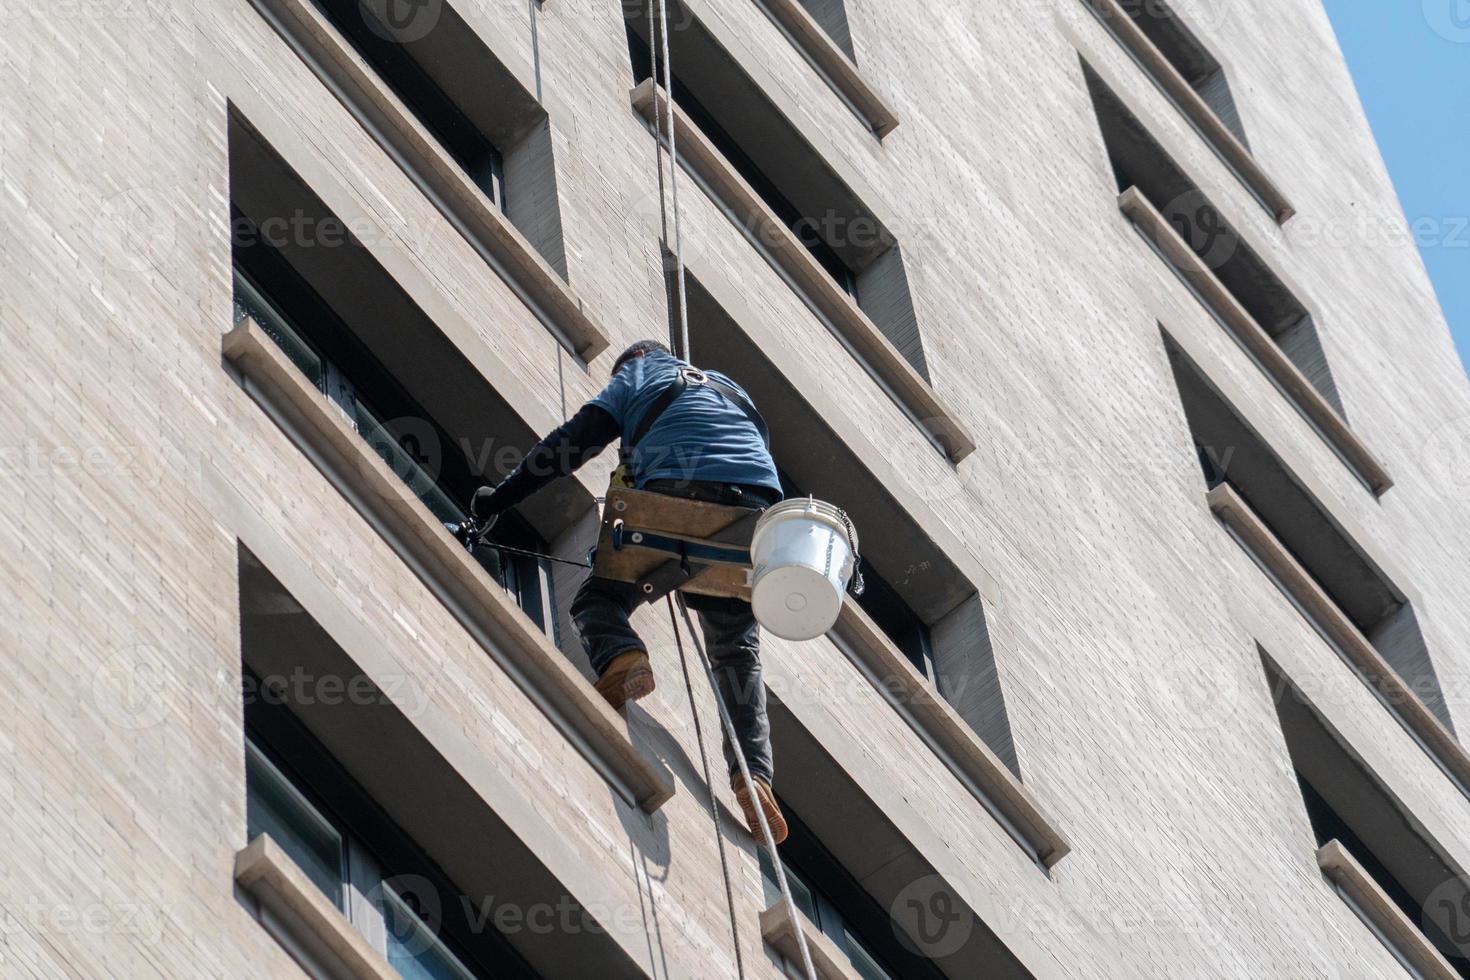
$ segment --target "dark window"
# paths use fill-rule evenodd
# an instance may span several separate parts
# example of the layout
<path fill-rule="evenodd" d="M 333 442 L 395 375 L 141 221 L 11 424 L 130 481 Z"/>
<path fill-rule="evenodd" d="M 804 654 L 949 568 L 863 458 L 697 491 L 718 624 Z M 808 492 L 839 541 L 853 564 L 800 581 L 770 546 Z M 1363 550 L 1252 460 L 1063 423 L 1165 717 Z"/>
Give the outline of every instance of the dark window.
<path fill-rule="evenodd" d="M 393 35 L 360 0 L 314 0 L 316 5 L 390 88 L 409 108 L 467 174 L 503 212 L 507 211 L 503 184 L 504 163 L 501 152 L 407 50 L 406 45 L 390 39 Z"/>
<path fill-rule="evenodd" d="M 862 570 L 865 588 L 857 602 L 924 677 L 933 680 L 932 657 L 929 628 L 907 604 L 892 586 L 869 566 L 865 565 Z"/>
<path fill-rule="evenodd" d="M 1175 342 L 1165 334 L 1165 342 L 1188 428 L 1208 487 L 1228 484 L 1278 541 L 1447 728 L 1454 730 L 1442 689 L 1414 607 L 1403 592 L 1361 548 Z"/>
<path fill-rule="evenodd" d="M 718 122 L 716 115 L 698 100 L 676 72 L 672 78 L 674 100 L 734 168 L 787 226 L 831 277 L 850 295 L 857 299 L 857 275 L 822 236 L 818 223 L 806 215 L 779 190 L 775 182 L 755 162 Z M 655 65 L 649 46 L 630 26 L 627 35 L 635 80 L 640 82 L 654 76 Z M 661 86 L 664 78 L 662 56 L 657 61 L 657 82 Z"/>
<path fill-rule="evenodd" d="M 438 446 L 453 446 L 453 440 L 396 381 L 388 370 L 354 337 L 350 329 L 277 250 L 255 235 L 238 235 L 235 253 L 235 322 L 250 316 L 282 349 L 306 376 L 338 406 L 351 424 L 443 524 L 464 521 L 470 497 L 483 480 L 462 454 L 441 451 L 426 459 L 421 445 L 428 439 Z M 551 631 L 549 567 L 545 561 L 483 547 L 475 552 L 481 563 L 543 630 Z M 509 514 L 495 525 L 494 543 L 522 551 L 546 552 L 546 543 L 519 515 Z M 236 212 L 236 228 L 243 228 L 249 221 Z"/>
<path fill-rule="evenodd" d="M 1388 897 L 1463 976 L 1470 976 L 1470 964 L 1463 912 L 1470 907 L 1470 893 L 1465 886 L 1466 879 L 1403 806 L 1340 737 L 1299 688 L 1292 683 L 1268 655 L 1261 654 L 1291 762 L 1317 847 L 1336 841 L 1351 854 Z"/>
<path fill-rule="evenodd" d="M 477 978 L 533 978 L 535 974 L 498 931 L 469 920 L 475 903 L 464 899 L 448 877 L 387 815 L 285 707 L 257 694 L 246 699 L 246 764 L 247 838 L 267 832 L 403 977 L 413 980 L 473 980 Z M 257 692 L 262 688 L 253 674 L 247 674 L 247 690 Z"/>
<path fill-rule="evenodd" d="M 1120 5 L 1126 14 L 1148 38 L 1240 142 L 1248 147 L 1246 137 L 1225 70 L 1214 56 L 1170 7 L 1161 0 L 1120 0 Z"/>
<path fill-rule="evenodd" d="M 1113 174 L 1120 192 L 1134 188 L 1168 221 L 1194 253 L 1340 416 L 1347 418 L 1315 319 L 1293 290 L 1250 245 L 1114 91 L 1084 61 L 1083 68 Z"/>
<path fill-rule="evenodd" d="M 847 17 L 844 0 L 797 0 L 830 39 L 851 59 L 856 60 L 855 50 Z"/>

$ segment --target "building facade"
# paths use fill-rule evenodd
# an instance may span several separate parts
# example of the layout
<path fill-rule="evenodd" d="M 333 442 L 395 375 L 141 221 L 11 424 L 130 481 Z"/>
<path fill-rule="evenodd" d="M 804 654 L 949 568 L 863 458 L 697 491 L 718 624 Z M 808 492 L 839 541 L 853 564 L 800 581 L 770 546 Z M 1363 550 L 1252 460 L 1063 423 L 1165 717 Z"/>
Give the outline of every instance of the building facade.
<path fill-rule="evenodd" d="M 1331 31 L 1317 0 L 1054 0 L 1031 4 L 786 0 L 489 0 L 87 0 L 12 11 L 0 36 L 0 329 L 5 410 L 0 415 L 0 635 L 11 682 L 3 687 L 0 977 L 800 977 L 799 932 L 821 977 L 1450 977 L 1470 974 L 1470 757 L 1460 743 L 1470 658 L 1470 390 Z M 565 611 L 583 575 L 614 453 L 525 504 L 472 556 L 447 532 L 480 482 L 492 482 L 605 383 L 614 354 L 635 339 L 667 337 L 685 313 L 692 361 L 733 375 L 761 405 L 787 488 L 844 506 L 859 531 L 869 587 L 822 640 L 763 644 L 795 916 L 781 903 L 720 770 L 716 708 L 688 636 L 662 604 L 636 614 L 659 674 L 656 693 L 619 715 L 599 700 Z"/>

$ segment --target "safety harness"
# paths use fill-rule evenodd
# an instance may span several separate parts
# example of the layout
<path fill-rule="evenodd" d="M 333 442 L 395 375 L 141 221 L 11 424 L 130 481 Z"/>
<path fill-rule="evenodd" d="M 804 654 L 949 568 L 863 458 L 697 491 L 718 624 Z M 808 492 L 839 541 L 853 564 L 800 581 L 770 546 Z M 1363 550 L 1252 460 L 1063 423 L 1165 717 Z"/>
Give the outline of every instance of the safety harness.
<path fill-rule="evenodd" d="M 624 439 L 620 448 L 620 459 L 631 487 L 633 452 L 660 418 L 683 394 L 695 387 L 706 387 L 716 392 L 741 411 L 756 429 L 768 450 L 770 443 L 769 430 L 764 420 L 749 399 L 736 387 L 687 364 L 681 364 L 672 380 L 645 411 L 630 434 Z"/>

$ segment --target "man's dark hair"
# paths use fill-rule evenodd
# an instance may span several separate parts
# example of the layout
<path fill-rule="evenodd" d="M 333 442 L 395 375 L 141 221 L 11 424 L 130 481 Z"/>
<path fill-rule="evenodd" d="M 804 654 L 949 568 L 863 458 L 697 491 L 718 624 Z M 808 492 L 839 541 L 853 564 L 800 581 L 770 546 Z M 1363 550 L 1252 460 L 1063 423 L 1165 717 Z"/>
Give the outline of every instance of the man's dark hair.
<path fill-rule="evenodd" d="M 614 363 L 610 373 L 615 376 L 623 365 L 634 358 L 657 352 L 669 354 L 670 350 L 666 345 L 656 340 L 641 340 L 631 345 L 621 353 Z"/>

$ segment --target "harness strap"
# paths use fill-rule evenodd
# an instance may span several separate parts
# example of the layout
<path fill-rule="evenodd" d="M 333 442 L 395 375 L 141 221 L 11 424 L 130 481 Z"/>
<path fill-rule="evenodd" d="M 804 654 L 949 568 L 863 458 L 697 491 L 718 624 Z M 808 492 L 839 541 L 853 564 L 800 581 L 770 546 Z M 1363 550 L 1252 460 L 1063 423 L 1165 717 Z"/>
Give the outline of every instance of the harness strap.
<path fill-rule="evenodd" d="M 621 451 L 624 462 L 630 461 L 632 451 L 644 438 L 658 420 L 689 387 L 705 386 L 715 391 L 740 410 L 755 427 L 765 445 L 769 448 L 770 439 L 768 427 L 752 403 L 737 388 L 688 365 L 681 365 L 673 381 L 662 391 L 643 414 Z"/>

